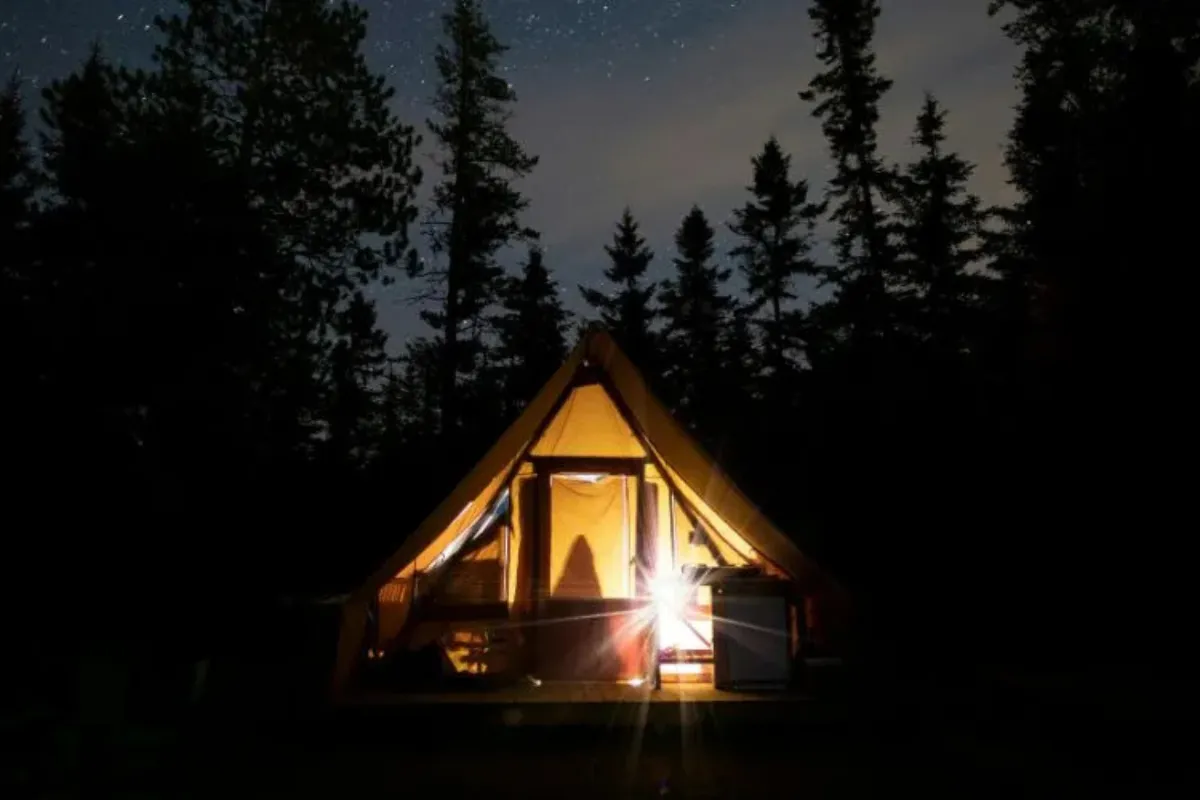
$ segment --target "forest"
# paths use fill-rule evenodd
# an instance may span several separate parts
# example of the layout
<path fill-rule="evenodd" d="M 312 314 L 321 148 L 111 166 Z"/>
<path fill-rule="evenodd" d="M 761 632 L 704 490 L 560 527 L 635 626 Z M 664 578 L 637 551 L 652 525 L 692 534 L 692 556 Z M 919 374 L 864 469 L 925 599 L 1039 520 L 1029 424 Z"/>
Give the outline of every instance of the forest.
<path fill-rule="evenodd" d="M 994 0 L 985 9 L 1021 51 L 1005 159 L 1016 202 L 989 208 L 969 190 L 973 168 L 946 140 L 947 109 L 931 94 L 911 123 L 914 159 L 890 164 L 875 142 L 881 103 L 892 85 L 872 54 L 879 0 L 809 0 L 818 58 L 789 101 L 809 110 L 825 136 L 831 178 L 795 174 L 790 153 L 765 130 L 760 152 L 746 154 L 745 198 L 728 229 L 737 246 L 725 253 L 714 244 L 727 209 L 682 208 L 672 253 L 651 253 L 637 218 L 637 198 L 614 210 L 611 241 L 595 243 L 604 285 L 565 286 L 525 221 L 521 180 L 539 164 L 508 129 L 519 99 L 500 71 L 505 55 L 479 0 L 457 0 L 445 16 L 442 40 L 428 43 L 440 76 L 428 123 L 399 117 L 387 79 L 366 66 L 367 14 L 352 2 L 187 0 L 180 15 L 160 19 L 152 68 L 134 71 L 114 64 L 98 45 L 74 72 L 31 99 L 16 75 L 0 96 L 0 285 L 7 524 L 16 582 L 58 582 L 38 600 L 124 609 L 156 596 L 195 609 L 345 587 L 396 545 L 488 447 L 562 361 L 586 324 L 605 325 L 674 412 L 764 511 L 854 591 L 880 643 L 981 653 L 1076 654 L 1098 635 L 1162 642 L 1177 562 L 1167 554 L 1186 491 L 1169 450 L 1186 441 L 1190 391 L 1183 354 L 1200 205 L 1200 9 L 1185 0 Z M 396 283 L 412 293 L 426 333 L 390 349 L 370 289 Z M 423 142 L 438 152 L 435 167 L 422 169 L 415 154 Z M 578 292 L 590 313 L 570 315 L 562 298 Z M 660 282 L 649 278 L 654 261 L 671 265 Z M 516 248 L 520 269 L 502 266 Z"/>

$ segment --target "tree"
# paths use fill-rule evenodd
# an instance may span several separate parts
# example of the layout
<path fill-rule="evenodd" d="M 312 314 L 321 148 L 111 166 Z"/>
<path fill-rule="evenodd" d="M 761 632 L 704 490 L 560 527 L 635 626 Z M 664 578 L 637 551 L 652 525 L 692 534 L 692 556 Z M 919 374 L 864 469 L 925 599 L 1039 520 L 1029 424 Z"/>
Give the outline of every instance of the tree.
<path fill-rule="evenodd" d="M 752 305 L 732 300 L 721 338 L 722 382 L 722 396 L 727 415 L 726 430 L 734 428 L 741 433 L 748 433 L 755 427 L 750 424 L 761 401 L 767 400 L 772 412 L 791 401 L 790 393 L 784 393 L 795 387 L 783 386 L 778 382 L 764 391 L 759 370 L 763 360 L 754 330 Z M 769 425 L 777 420 L 762 420 Z M 765 397 L 767 391 L 778 392 Z M 738 422 L 729 421 L 731 417 Z"/>
<path fill-rule="evenodd" d="M 1188 313 L 1155 313 L 1126 330 L 1148 336 L 1136 345 L 1134 336 L 1120 336 L 1126 354 L 1118 357 L 1108 342 L 1098 351 L 1087 352 L 1089 344 L 1105 341 L 1112 306 L 1127 300 L 1128 284 L 1144 280 L 1144 264 L 1171 264 L 1192 243 L 1189 229 L 1200 202 L 1176 189 L 1200 178 L 1200 159 L 1192 142 L 1200 132 L 1200 104 L 1196 90 L 1196 71 L 1200 63 L 1200 24 L 1194 4 L 1170 0 L 1139 3 L 1122 0 L 1085 4 L 995 0 L 990 11 L 1013 10 L 1003 30 L 1024 51 L 1016 74 L 1021 94 L 1005 157 L 1019 198 L 1012 217 L 1010 257 L 1002 261 L 1008 281 L 1021 290 L 1009 293 L 1023 303 L 1023 359 L 1028 368 L 1026 379 L 1038 381 L 1049 394 L 1070 393 L 1077 380 L 1049 389 L 1069 375 L 1068 365 L 1088 363 L 1092 377 L 1102 382 L 1113 357 L 1162 376 L 1174 370 L 1146 357 L 1186 334 L 1161 328 Z M 1187 294 L 1183 287 L 1160 296 L 1177 299 Z"/>
<path fill-rule="evenodd" d="M 282 301 L 288 270 L 233 168 L 214 159 L 198 109 L 182 101 L 153 108 L 133 100 L 145 85 L 137 76 L 115 69 L 95 49 L 79 71 L 45 91 L 43 147 L 47 183 L 53 198 L 37 229 L 44 261 L 39 270 L 40 329 L 48 395 L 71 406 L 60 409 L 64 427 L 106 443 L 112 473 L 123 456 L 165 477 L 195 465 L 201 473 L 222 455 L 250 468 L 262 440 L 251 434 L 274 429 L 264 418 L 276 374 L 290 363 L 275 329 L 288 310 Z M 283 417 L 296 424 L 290 409 L 278 408 Z M 208 421 L 203 428 L 196 426 L 197 413 Z"/>
<path fill-rule="evenodd" d="M 946 113 L 932 95 L 927 95 L 916 125 L 913 141 L 921 156 L 906 168 L 897 193 L 902 272 L 915 314 L 910 321 L 916 326 L 918 336 L 939 353 L 960 358 L 970 351 L 978 311 L 984 288 L 983 278 L 969 271 L 979 261 L 986 216 L 979 199 L 966 188 L 974 168 L 956 154 L 944 150 Z"/>
<path fill-rule="evenodd" d="M 703 211 L 694 205 L 682 222 L 675 236 L 678 254 L 674 259 L 675 275 L 662 283 L 660 302 L 664 321 L 663 348 L 667 366 L 665 378 L 678 414 L 684 422 L 707 437 L 715 436 L 722 414 L 721 403 L 725 389 L 722 374 L 725 358 L 723 335 L 734 308 L 732 297 L 722 293 L 732 271 L 713 264 L 715 234 Z"/>
<path fill-rule="evenodd" d="M 633 362 L 648 375 L 655 375 L 658 355 L 654 328 L 657 312 L 652 303 L 658 286 L 646 278 L 648 268 L 654 257 L 640 233 L 638 224 L 628 206 L 623 212 L 611 245 L 606 245 L 604 249 L 611 262 L 604 272 L 604 277 L 614 288 L 608 293 L 593 288 L 579 287 L 587 304 L 599 313 L 600 321 Z"/>
<path fill-rule="evenodd" d="M 19 75 L 15 73 L 0 91 L 0 238 L 0 252 L 7 261 L 15 250 L 15 246 L 9 238 L 30 224 L 33 211 L 33 198 L 36 185 L 36 171 L 25 134 L 26 119 Z"/>
<path fill-rule="evenodd" d="M 384 433 L 385 417 L 384 393 L 389 363 L 385 350 L 386 336 L 378 327 L 374 304 L 360 292 L 355 292 L 350 299 L 330 357 L 326 417 L 329 427 L 325 450 L 336 467 L 364 468 L 377 452 Z"/>
<path fill-rule="evenodd" d="M 520 215 L 529 203 L 514 186 L 514 181 L 530 173 L 537 163 L 509 134 L 507 126 L 516 97 L 511 85 L 499 75 L 499 59 L 507 50 L 492 33 L 478 0 L 458 0 L 442 20 L 446 42 L 437 46 L 435 59 L 441 81 L 432 104 L 438 118 L 427 123 L 440 150 L 441 182 L 436 185 L 426 228 L 436 264 L 416 263 L 410 271 L 411 277 L 423 277 L 429 286 L 425 298 L 437 304 L 421 316 L 437 332 L 440 423 L 444 436 L 455 437 L 462 420 L 460 384 L 462 377 L 477 374 L 487 347 L 487 313 L 498 301 L 498 288 L 504 273 L 496 259 L 498 251 L 512 243 L 537 239 L 536 233 L 520 224 Z"/>
<path fill-rule="evenodd" d="M 565 360 L 570 317 L 562 305 L 559 286 L 545 266 L 541 248 L 532 247 L 519 277 L 510 277 L 504 283 L 501 291 L 503 312 L 496 322 L 498 338 L 496 365 L 502 377 L 504 402 L 510 417 L 532 399 L 537 392 Z"/>
<path fill-rule="evenodd" d="M 1015 346 L 995 349 L 1002 352 L 1014 452 L 1025 455 L 1021 485 L 1052 485 L 1053 511 L 1041 502 L 1037 512 L 1049 522 L 1036 541 L 1047 562 L 1082 575 L 1105 575 L 1126 567 L 1120 563 L 1080 564 L 1088 543 L 1073 533 L 1102 525 L 1135 525 L 1148 533 L 1140 552 L 1167 552 L 1173 542 L 1152 540 L 1155 531 L 1169 532 L 1174 493 L 1161 491 L 1176 478 L 1154 454 L 1155 443 L 1172 440 L 1191 425 L 1195 406 L 1186 365 L 1190 359 L 1191 277 L 1179 254 L 1194 251 L 1194 220 L 1200 212 L 1200 201 L 1186 188 L 1200 180 L 1200 156 L 1194 144 L 1200 133 L 1200 15 L 1195 4 L 1171 0 L 1053 3 L 1046 0 L 996 0 L 991 12 L 1007 11 L 1004 31 L 1022 52 L 1017 72 L 1019 99 L 1005 157 L 1018 200 L 1006 216 L 1008 238 L 997 249 L 996 266 L 1003 271 L 1002 319 Z M 1143 602 L 1127 607 L 1125 625 L 1154 617 L 1161 627 L 1150 637 L 1168 641 L 1188 621 L 1159 612 L 1186 604 L 1161 594 L 1165 587 L 1184 585 L 1184 575 L 1170 576 L 1171 559 L 1158 559 L 1148 571 L 1154 582 L 1131 589 Z M 1062 619 L 1079 619 L 1078 609 L 1066 609 Z M 1098 419 L 1107 420 L 1102 438 L 1095 433 Z M 1073 591 L 1080 598 L 1102 588 Z M 1148 520 L 1147 508 L 1163 516 Z"/>
<path fill-rule="evenodd" d="M 812 114 L 820 120 L 836 167 L 827 191 L 832 218 L 837 227 L 834 243 L 839 263 L 829 274 L 836 296 L 822 317 L 854 346 L 861 346 L 886 334 L 891 314 L 888 290 L 893 273 L 895 255 L 887 215 L 882 205 L 894 198 L 894 175 L 878 152 L 876 129 L 879 119 L 879 105 L 892 83 L 877 72 L 872 45 L 879 8 L 878 0 L 813 0 L 809 13 L 819 45 L 818 58 L 826 69 L 813 77 L 800 97 L 815 104 Z"/>
<path fill-rule="evenodd" d="M 440 406 L 437 395 L 438 384 L 436 379 L 438 350 L 436 343 L 422 337 L 411 340 L 391 371 L 387 388 L 388 396 L 387 414 L 394 439 L 398 444 L 397 449 L 415 450 L 415 445 L 428 443 L 441 428 L 439 416 Z"/>
<path fill-rule="evenodd" d="M 818 267 L 811 257 L 813 229 L 825 209 L 825 204 L 808 202 L 808 183 L 803 179 L 793 182 L 790 176 L 791 157 L 784 152 L 773 135 L 753 161 L 753 182 L 748 188 L 754 199 L 735 211 L 731 231 L 743 241 L 732 252 L 746 281 L 749 300 L 747 311 L 761 332 L 765 376 L 776 394 L 783 393 L 788 374 L 795 370 L 800 343 L 799 311 L 789 306 L 797 297 L 793 291 L 796 276 L 818 276 Z"/>
<path fill-rule="evenodd" d="M 305 382 L 330 378 L 329 364 L 339 341 L 362 340 L 363 285 L 392 281 L 392 270 L 401 262 L 411 263 L 415 257 L 409 242 L 409 226 L 416 220 L 415 192 L 421 176 L 412 159 L 420 137 L 391 110 L 392 89 L 368 65 L 363 52 L 367 14 L 357 3 L 316 0 L 184 0 L 182 13 L 155 21 L 165 40 L 155 51 L 155 69 L 141 77 L 143 104 L 159 115 L 181 106 L 193 108 L 214 159 L 236 175 L 291 271 L 283 290 L 293 303 L 286 334 L 292 354 L 308 352 L 312 359 Z M 327 385 L 317 392 L 308 392 L 311 407 L 304 413 L 328 432 L 330 421 L 318 419 L 329 406 L 319 399 L 333 389 Z"/>
<path fill-rule="evenodd" d="M 25 133 L 26 120 L 19 76 L 15 74 L 0 92 L 0 326 L 0 349 L 15 391 L 28 390 L 35 374 L 34 365 L 36 358 L 29 358 L 32 341 L 21 341 L 29 331 L 24 329 L 30 319 L 29 296 L 33 288 L 31 269 L 34 256 L 31 233 L 35 213 L 34 198 L 37 176 Z"/>

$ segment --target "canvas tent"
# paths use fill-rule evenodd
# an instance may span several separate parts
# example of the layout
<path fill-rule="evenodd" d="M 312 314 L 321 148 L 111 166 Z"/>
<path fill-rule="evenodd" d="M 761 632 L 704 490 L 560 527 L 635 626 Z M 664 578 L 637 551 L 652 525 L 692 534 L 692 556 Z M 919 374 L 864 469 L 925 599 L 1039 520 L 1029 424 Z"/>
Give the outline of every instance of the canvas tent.
<path fill-rule="evenodd" d="M 649 645 L 644 609 L 664 576 L 677 575 L 684 566 L 752 566 L 789 581 L 795 589 L 797 622 L 811 637 L 844 616 L 845 599 L 840 587 L 752 505 L 649 391 L 643 378 L 603 330 L 593 329 L 485 456 L 387 560 L 344 602 L 334 680 L 335 693 L 343 689 L 363 661 L 428 647 L 440 648 L 446 670 L 458 673 L 524 671 L 555 678 L 624 679 L 640 674 Z M 681 649 L 711 647 L 711 603 L 699 589 L 686 599 L 694 613 L 668 634 Z"/>

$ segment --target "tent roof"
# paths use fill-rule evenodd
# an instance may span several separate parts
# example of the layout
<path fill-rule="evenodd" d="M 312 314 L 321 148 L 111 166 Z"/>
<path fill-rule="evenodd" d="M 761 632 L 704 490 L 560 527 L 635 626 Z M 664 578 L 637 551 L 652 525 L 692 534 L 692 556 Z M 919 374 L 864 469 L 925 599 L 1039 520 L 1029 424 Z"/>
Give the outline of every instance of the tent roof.
<path fill-rule="evenodd" d="M 598 368 L 607 387 L 629 416 L 633 427 L 677 478 L 700 497 L 758 551 L 797 580 L 817 590 L 842 597 L 842 589 L 777 528 L 746 498 L 650 391 L 644 379 L 606 331 L 593 327 L 585 334 L 570 356 L 480 461 L 389 558 L 376 570 L 354 595 L 365 600 L 426 550 L 466 509 L 491 489 L 521 460 L 550 419 L 561 396 L 571 389 L 577 374 L 585 365 Z"/>

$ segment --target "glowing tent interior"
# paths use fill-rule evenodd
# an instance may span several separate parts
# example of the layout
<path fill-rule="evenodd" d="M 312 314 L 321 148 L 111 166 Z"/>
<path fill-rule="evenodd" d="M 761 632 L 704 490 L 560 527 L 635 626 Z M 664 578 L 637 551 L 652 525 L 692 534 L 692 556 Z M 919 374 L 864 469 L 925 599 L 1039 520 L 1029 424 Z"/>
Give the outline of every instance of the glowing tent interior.
<path fill-rule="evenodd" d="M 605 331 L 593 329 L 488 453 L 378 570 L 344 602 L 334 680 L 335 693 L 342 692 L 364 662 L 436 647 L 445 673 L 532 675 L 544 680 L 642 681 L 653 670 L 664 681 L 712 681 L 713 620 L 711 587 L 687 580 L 697 569 L 750 568 L 787 583 L 791 649 L 802 641 L 818 643 L 844 617 L 845 599 L 840 587 L 753 506 L 649 392 L 642 377 Z"/>

